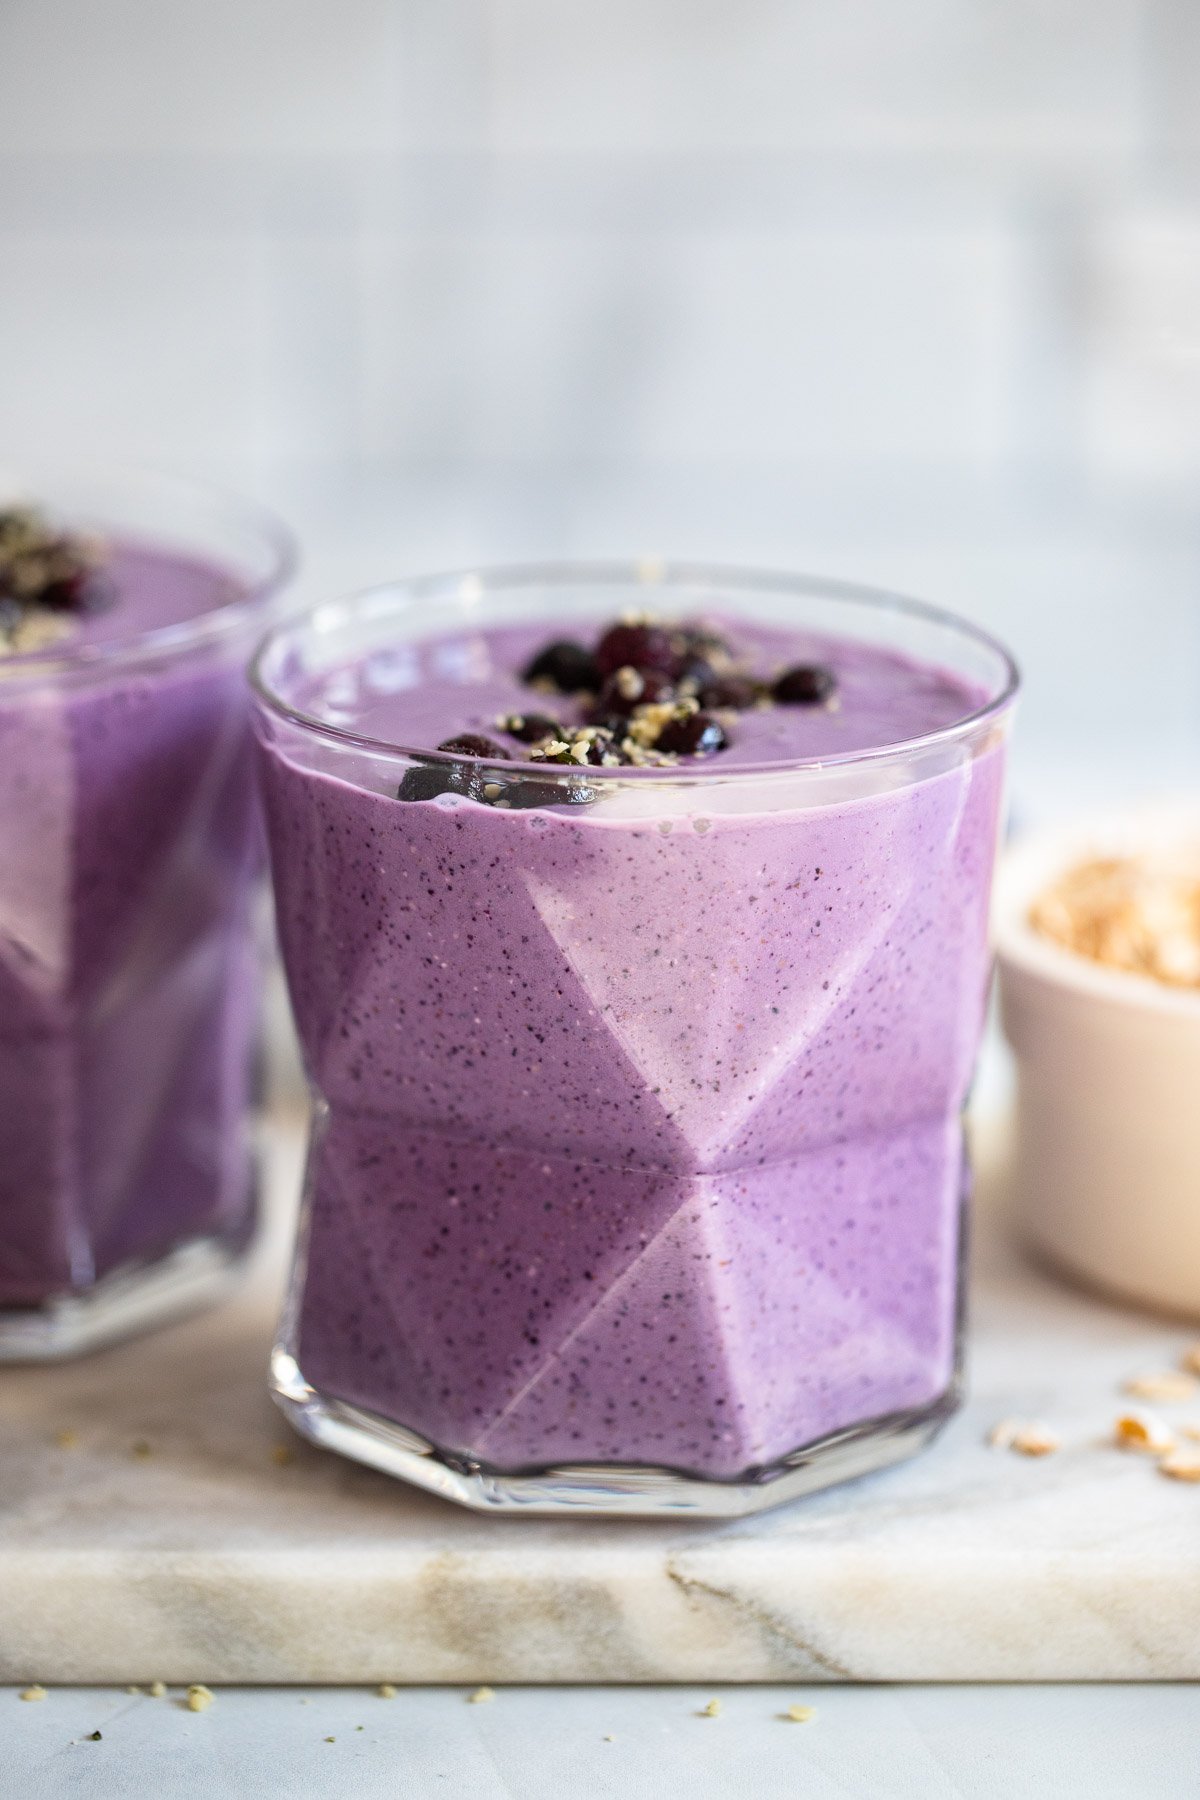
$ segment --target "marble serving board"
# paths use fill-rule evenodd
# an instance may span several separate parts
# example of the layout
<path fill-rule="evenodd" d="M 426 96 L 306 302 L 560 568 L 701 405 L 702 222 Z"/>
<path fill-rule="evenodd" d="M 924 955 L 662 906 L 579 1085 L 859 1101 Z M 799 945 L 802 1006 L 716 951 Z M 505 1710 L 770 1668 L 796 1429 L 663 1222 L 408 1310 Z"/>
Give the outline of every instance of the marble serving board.
<path fill-rule="evenodd" d="M 59 1682 L 298 1682 L 895 1681 L 1200 1678 L 1200 1488 L 1166 1480 L 1148 1460 L 1105 1447 L 1124 1377 L 1169 1366 L 1189 1339 L 1187 1330 L 1094 1302 L 1031 1270 L 1006 1243 L 999 1158 L 987 1154 L 977 1211 L 969 1405 L 933 1448 L 909 1464 L 739 1524 L 477 1517 L 296 1441 L 265 1396 L 264 1369 L 286 1256 L 287 1199 L 299 1183 L 299 1125 L 273 1133 L 274 1228 L 238 1297 L 216 1312 L 69 1366 L 0 1370 L 0 1680 Z M 988 1427 L 1009 1414 L 1041 1417 L 1062 1432 L 1063 1449 L 1037 1461 L 986 1447 Z"/>

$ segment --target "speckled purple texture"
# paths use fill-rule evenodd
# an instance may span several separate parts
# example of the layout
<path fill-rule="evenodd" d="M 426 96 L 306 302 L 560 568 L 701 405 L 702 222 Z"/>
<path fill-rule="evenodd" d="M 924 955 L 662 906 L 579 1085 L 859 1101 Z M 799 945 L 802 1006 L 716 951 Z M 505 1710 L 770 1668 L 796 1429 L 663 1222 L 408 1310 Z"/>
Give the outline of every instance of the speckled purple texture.
<path fill-rule="evenodd" d="M 917 784 L 839 804 L 705 815 L 629 816 L 603 803 L 584 811 L 506 812 L 451 798 L 408 804 L 267 748 L 265 770 L 281 938 L 308 1069 L 325 1108 L 312 1161 L 309 1244 L 295 1351 L 309 1383 L 413 1428 L 444 1449 L 509 1471 L 564 1460 L 646 1462 L 731 1478 L 843 1427 L 936 1400 L 952 1376 L 963 1152 L 959 1120 L 980 1029 L 986 979 L 986 905 L 1002 775 L 999 748 Z"/>
<path fill-rule="evenodd" d="M 65 1292 L 85 1292 L 97 1278 L 119 1266 L 150 1260 L 192 1236 L 244 1236 L 252 1215 L 247 1121 L 256 990 L 249 911 L 260 854 L 239 645 L 72 683 L 0 684 L 0 1307 L 32 1307 Z M 229 598 L 232 578 L 221 570 L 146 547 L 126 547 L 113 556 L 118 602 L 102 627 L 105 635 L 179 621 Z"/>

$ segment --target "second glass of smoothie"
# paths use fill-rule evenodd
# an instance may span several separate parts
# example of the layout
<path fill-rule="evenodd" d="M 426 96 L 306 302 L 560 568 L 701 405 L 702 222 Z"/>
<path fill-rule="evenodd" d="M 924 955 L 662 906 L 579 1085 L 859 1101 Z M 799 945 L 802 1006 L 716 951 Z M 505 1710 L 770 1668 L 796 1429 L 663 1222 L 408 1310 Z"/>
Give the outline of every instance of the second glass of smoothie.
<path fill-rule="evenodd" d="M 99 470 L 31 472 L 0 494 L 0 1360 L 55 1357 L 81 1351 L 223 1293 L 245 1250 L 255 1221 L 256 1185 L 251 1133 L 258 1037 L 258 956 L 254 912 L 264 866 L 244 665 L 292 559 L 288 537 L 251 507 L 174 478 Z"/>
<path fill-rule="evenodd" d="M 276 1396 L 300 1429 L 319 1442 L 485 1510 L 743 1513 L 897 1460 L 930 1439 L 958 1402 L 966 1166 L 961 1118 L 982 1024 L 988 977 L 987 910 L 1015 673 L 1004 650 L 972 627 L 914 603 L 829 582 L 687 567 L 609 566 L 502 571 L 415 581 L 321 608 L 271 634 L 255 669 L 280 940 L 315 1106 L 300 1252 L 272 1375 Z"/>

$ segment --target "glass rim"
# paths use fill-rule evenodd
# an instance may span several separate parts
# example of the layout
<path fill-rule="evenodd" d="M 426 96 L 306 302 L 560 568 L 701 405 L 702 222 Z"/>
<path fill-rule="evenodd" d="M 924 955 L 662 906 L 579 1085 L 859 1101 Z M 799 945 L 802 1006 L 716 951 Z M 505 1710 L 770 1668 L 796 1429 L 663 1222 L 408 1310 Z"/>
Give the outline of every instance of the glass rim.
<path fill-rule="evenodd" d="M 332 636 L 364 618 L 384 618 L 425 598 L 452 597 L 477 603 L 515 589 L 559 585 L 644 587 L 648 596 L 692 585 L 712 586 L 719 602 L 721 587 L 830 600 L 877 614 L 900 615 L 949 632 L 996 657 L 1000 672 L 995 693 L 963 717 L 922 734 L 885 744 L 824 755 L 795 756 L 716 769 L 711 758 L 692 766 L 644 767 L 565 766 L 540 763 L 527 766 L 541 780 L 572 781 L 585 774 L 588 784 L 628 781 L 708 784 L 790 772 L 823 771 L 900 760 L 971 736 L 1009 711 L 1022 685 L 1018 664 L 1003 644 L 987 630 L 945 608 L 887 589 L 837 578 L 725 564 L 639 559 L 621 560 L 569 560 L 491 565 L 399 578 L 310 605 L 274 623 L 257 646 L 247 671 L 255 701 L 264 712 L 337 746 L 432 766 L 468 766 L 514 774 L 513 760 L 471 757 L 357 732 L 293 705 L 268 678 L 264 665 L 286 636 L 312 630 Z"/>
<path fill-rule="evenodd" d="M 0 684 L 42 681 L 100 673 L 202 647 L 233 634 L 286 586 L 298 568 L 298 542 L 292 530 L 269 508 L 220 483 L 139 464 L 21 458 L 20 465 L 52 485 L 56 480 L 107 481 L 126 485 L 130 493 L 152 500 L 156 490 L 205 503 L 246 527 L 268 554 L 266 572 L 248 581 L 232 598 L 172 623 L 123 632 L 94 642 L 58 642 L 0 660 Z M 151 527 L 144 541 L 170 550 L 173 534 L 167 530 L 159 541 Z"/>

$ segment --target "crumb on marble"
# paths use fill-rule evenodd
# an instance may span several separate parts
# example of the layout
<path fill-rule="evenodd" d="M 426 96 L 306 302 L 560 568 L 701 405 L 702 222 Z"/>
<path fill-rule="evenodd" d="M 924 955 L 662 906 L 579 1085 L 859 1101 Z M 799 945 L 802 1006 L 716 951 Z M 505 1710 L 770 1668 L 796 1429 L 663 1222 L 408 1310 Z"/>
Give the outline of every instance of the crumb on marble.
<path fill-rule="evenodd" d="M 705 1707 L 701 1709 L 697 1716 L 701 1717 L 714 1718 L 718 1717 L 721 1712 L 721 1703 L 718 1698 L 714 1698 L 709 1701 Z"/>
<path fill-rule="evenodd" d="M 32 1683 L 19 1692 L 19 1697 L 22 1701 L 31 1702 L 37 1702 L 44 1701 L 47 1697 L 47 1690 L 40 1683 Z"/>
<path fill-rule="evenodd" d="M 1194 1375 L 1180 1371 L 1169 1370 L 1132 1377 L 1123 1384 L 1123 1391 L 1137 1397 L 1165 1402 L 1187 1400 L 1194 1396 L 1197 1384 Z"/>
<path fill-rule="evenodd" d="M 1010 1450 L 1029 1457 L 1040 1457 L 1057 1451 L 1061 1445 L 1061 1439 L 1050 1427 L 1039 1421 L 1027 1421 L 1011 1418 L 998 1422 L 988 1434 L 988 1443 L 994 1448 Z"/>
<path fill-rule="evenodd" d="M 385 1699 L 391 1699 L 395 1697 L 397 1691 L 395 1686 L 389 1682 L 384 1682 L 379 1685 L 377 1691 L 378 1697 Z"/>
<path fill-rule="evenodd" d="M 615 1735 L 610 1733 L 611 1734 L 604 1734 L 603 1741 L 609 1743 L 615 1742 Z"/>
<path fill-rule="evenodd" d="M 1176 1480 L 1191 1483 L 1200 1483 L 1200 1452 L 1180 1451 L 1172 1451 L 1159 1460 L 1158 1469 L 1164 1475 Z"/>
<path fill-rule="evenodd" d="M 330 1744 L 335 1743 L 336 1739 L 334 1735 L 327 1735 L 324 1739 L 325 1742 Z"/>
<path fill-rule="evenodd" d="M 126 1688 L 127 1695 L 139 1695 L 142 1691 L 140 1687 L 130 1683 Z"/>
<path fill-rule="evenodd" d="M 213 1704 L 214 1695 L 205 1684 L 190 1684 L 187 1689 L 186 1700 L 187 1708 L 193 1712 L 199 1712 L 205 1710 Z"/>
<path fill-rule="evenodd" d="M 165 1696 L 167 1691 L 166 1684 L 160 1680 L 155 1680 L 150 1684 L 149 1691 L 150 1695 L 155 1698 L 161 1698 Z"/>
<path fill-rule="evenodd" d="M 102 1735 L 101 1730 L 97 1729 L 88 1735 L 84 1741 L 94 1742 L 98 1742 L 102 1741 Z"/>
<path fill-rule="evenodd" d="M 1165 1455 L 1175 1448 L 1174 1436 L 1165 1423 L 1152 1414 L 1144 1412 L 1130 1412 L 1118 1416 L 1114 1426 L 1114 1440 L 1119 1448 L 1155 1455 Z"/>
<path fill-rule="evenodd" d="M 491 1702 L 495 1699 L 495 1691 L 489 1686 L 484 1685 L 479 1687 L 468 1696 L 468 1702 L 472 1704 L 479 1704 Z"/>

